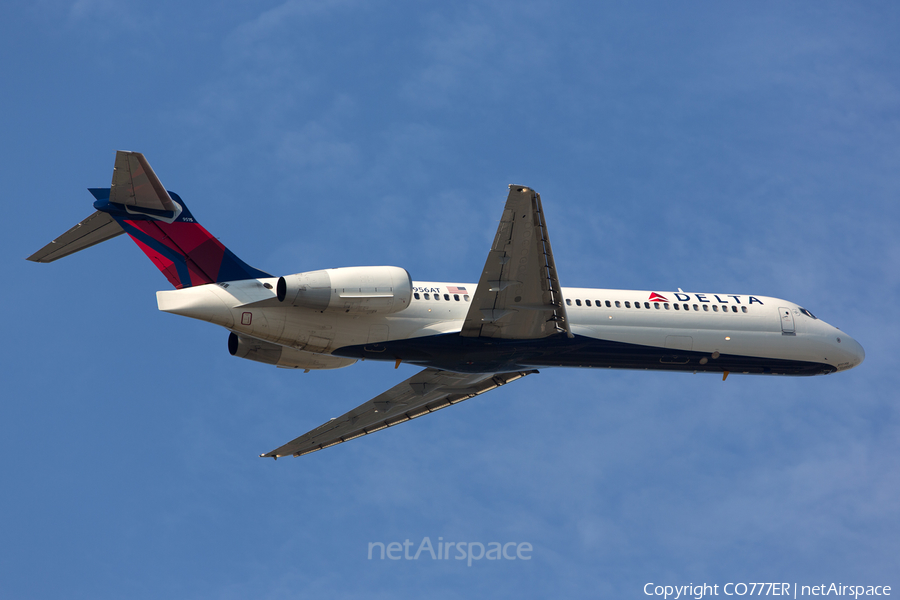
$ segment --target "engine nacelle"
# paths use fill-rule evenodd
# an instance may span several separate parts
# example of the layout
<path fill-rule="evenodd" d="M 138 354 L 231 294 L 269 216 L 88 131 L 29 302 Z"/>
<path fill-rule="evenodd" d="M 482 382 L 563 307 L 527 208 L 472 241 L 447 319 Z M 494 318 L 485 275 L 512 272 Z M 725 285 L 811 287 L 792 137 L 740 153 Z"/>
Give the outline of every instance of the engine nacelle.
<path fill-rule="evenodd" d="M 228 348 L 231 355 L 284 368 L 319 370 L 342 368 L 354 364 L 357 360 L 329 355 L 319 354 L 281 346 L 252 338 L 241 336 L 233 332 L 228 337 Z"/>
<path fill-rule="evenodd" d="M 366 314 L 387 314 L 399 312 L 409 306 L 412 295 L 412 281 L 408 272 L 400 267 L 379 266 L 375 267 L 348 267 L 308 272 L 280 277 L 276 288 L 278 300 L 284 304 L 320 311 Z"/>

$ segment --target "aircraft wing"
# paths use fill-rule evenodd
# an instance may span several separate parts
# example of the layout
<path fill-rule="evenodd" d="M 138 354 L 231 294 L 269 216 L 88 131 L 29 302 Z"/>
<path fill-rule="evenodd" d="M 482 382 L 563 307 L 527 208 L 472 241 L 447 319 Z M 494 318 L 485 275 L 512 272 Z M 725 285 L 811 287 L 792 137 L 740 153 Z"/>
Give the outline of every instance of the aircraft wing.
<path fill-rule="evenodd" d="M 564 332 L 572 338 L 539 194 L 524 186 L 510 185 L 510 191 L 497 232 L 460 334 L 465 337 L 485 337 L 511 339 L 532 339 L 545 337 Z"/>
<path fill-rule="evenodd" d="M 537 371 L 536 370 L 496 374 L 461 374 L 431 368 L 427 368 L 371 400 L 268 453 L 260 456 L 276 458 L 290 455 L 299 456 L 354 439 L 435 411 L 478 395 Z"/>

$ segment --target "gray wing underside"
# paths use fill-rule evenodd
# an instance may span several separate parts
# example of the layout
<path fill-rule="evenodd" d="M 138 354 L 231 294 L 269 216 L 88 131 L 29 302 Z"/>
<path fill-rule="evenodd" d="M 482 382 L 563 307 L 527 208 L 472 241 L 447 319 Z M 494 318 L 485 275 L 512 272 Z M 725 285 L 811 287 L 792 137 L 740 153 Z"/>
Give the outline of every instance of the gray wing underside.
<path fill-rule="evenodd" d="M 483 393 L 537 371 L 526 371 L 497 374 L 462 374 L 427 368 L 369 401 L 272 451 L 260 456 L 267 457 L 300 456 L 378 431 L 436 411 Z"/>
<path fill-rule="evenodd" d="M 465 337 L 482 337 L 512 339 L 537 339 L 563 332 L 572 338 L 539 194 L 527 187 L 511 185 L 509 194 L 497 232 L 460 334 Z"/>
<path fill-rule="evenodd" d="M 511 185 L 505 208 L 470 307 L 460 333 L 463 337 L 480 337 L 514 339 L 536 339 L 563 333 L 572 338 L 539 194 L 527 187 Z M 495 374 L 462 374 L 427 368 L 375 398 L 262 456 L 266 457 L 299 456 L 338 444 L 422 416 L 483 393 L 537 371 L 525 371 Z"/>

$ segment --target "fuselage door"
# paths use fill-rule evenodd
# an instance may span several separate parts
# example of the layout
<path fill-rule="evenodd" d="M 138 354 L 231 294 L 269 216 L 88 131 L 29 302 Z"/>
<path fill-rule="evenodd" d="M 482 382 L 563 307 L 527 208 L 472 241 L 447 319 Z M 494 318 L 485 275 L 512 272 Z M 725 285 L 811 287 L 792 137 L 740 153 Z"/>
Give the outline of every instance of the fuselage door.
<path fill-rule="evenodd" d="M 782 332 L 791 334 L 795 334 L 795 328 L 793 316 L 791 310 L 785 307 L 780 307 L 779 309 Z"/>

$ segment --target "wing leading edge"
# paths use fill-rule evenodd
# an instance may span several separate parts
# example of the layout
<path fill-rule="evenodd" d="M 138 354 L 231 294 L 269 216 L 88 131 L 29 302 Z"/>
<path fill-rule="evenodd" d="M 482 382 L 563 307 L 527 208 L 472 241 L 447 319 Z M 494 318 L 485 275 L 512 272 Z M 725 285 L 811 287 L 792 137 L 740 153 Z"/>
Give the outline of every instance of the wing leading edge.
<path fill-rule="evenodd" d="M 534 370 L 495 374 L 462 374 L 427 368 L 369 401 L 266 454 L 259 456 L 266 457 L 300 456 L 381 430 L 463 401 L 538 371 Z"/>

